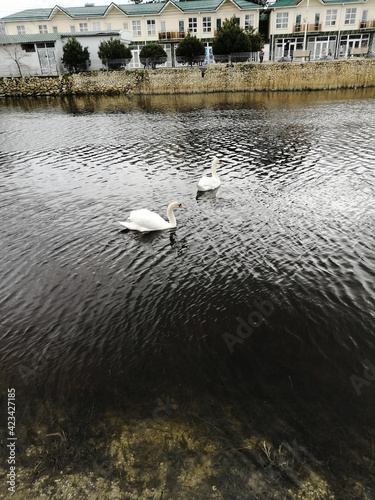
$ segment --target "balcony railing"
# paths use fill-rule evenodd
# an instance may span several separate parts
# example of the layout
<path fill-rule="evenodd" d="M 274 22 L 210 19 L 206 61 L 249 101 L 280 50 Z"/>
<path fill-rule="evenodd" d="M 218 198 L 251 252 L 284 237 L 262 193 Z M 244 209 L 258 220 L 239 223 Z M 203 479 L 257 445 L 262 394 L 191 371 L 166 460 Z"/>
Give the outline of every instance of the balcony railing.
<path fill-rule="evenodd" d="M 159 32 L 158 37 L 159 35 L 159 40 L 172 40 L 181 39 L 185 38 L 186 35 L 185 32 L 175 31 L 169 31 L 167 32 Z"/>
<path fill-rule="evenodd" d="M 363 29 L 374 28 L 375 26 L 375 20 L 371 20 L 373 21 L 361 21 L 359 24 L 359 29 Z"/>
<path fill-rule="evenodd" d="M 321 31 L 321 24 L 319 23 L 310 23 L 312 24 L 307 24 L 307 31 L 310 32 L 317 31 Z M 305 32 L 306 25 L 304 24 L 295 24 L 293 27 L 293 32 L 297 33 L 300 32 Z"/>

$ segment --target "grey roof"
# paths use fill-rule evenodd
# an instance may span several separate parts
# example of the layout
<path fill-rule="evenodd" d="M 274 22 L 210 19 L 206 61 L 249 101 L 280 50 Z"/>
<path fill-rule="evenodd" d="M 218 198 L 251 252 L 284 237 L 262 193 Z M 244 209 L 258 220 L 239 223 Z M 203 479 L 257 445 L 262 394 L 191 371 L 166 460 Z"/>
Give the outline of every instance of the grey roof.
<path fill-rule="evenodd" d="M 72 37 L 81 38 L 79 37 L 98 36 L 118 36 L 120 31 L 118 30 L 112 30 L 110 31 L 98 31 L 80 32 L 74 33 L 70 32 L 58 33 L 32 34 L 10 35 L 0 35 L 0 45 L 28 43 L 48 42 L 55 41 L 61 38 Z"/>
<path fill-rule="evenodd" d="M 23 43 L 44 42 L 48 42 L 55 41 L 61 37 L 61 34 L 57 33 L 47 33 L 41 34 L 30 34 L 8 35 L 0 35 L 0 45 Z"/>

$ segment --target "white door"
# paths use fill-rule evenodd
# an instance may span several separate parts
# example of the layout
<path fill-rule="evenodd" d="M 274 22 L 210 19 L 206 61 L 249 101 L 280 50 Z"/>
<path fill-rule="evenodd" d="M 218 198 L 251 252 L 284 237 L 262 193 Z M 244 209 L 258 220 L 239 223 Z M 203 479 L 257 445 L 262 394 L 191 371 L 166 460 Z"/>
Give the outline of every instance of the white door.
<path fill-rule="evenodd" d="M 41 71 L 41 75 L 57 75 L 58 73 L 55 54 L 55 48 L 38 48 L 38 55 L 40 63 Z"/>

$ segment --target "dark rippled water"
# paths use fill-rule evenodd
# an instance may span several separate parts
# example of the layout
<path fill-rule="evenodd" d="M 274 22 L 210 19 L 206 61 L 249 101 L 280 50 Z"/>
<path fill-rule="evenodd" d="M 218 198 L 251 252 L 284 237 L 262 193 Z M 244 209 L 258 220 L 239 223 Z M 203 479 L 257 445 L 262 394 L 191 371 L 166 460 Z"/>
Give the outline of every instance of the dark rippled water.
<path fill-rule="evenodd" d="M 372 406 L 375 383 L 370 374 L 365 385 L 351 376 L 363 377 L 369 363 L 375 364 L 375 285 L 374 230 L 375 158 L 375 89 L 343 92 L 260 94 L 133 98 L 78 98 L 69 100 L 5 101 L 0 104 L 1 194 L 1 325 L 0 352 L 2 367 L 9 383 L 29 388 L 48 382 L 60 391 L 95 387 L 121 391 L 124 386 L 145 393 L 145 401 L 160 388 L 168 396 L 178 387 L 190 386 L 217 398 L 218 388 L 237 399 L 240 385 L 246 383 L 242 398 L 248 402 L 257 396 L 272 406 L 275 417 L 292 392 L 307 404 L 312 397 L 311 412 L 338 398 L 337 415 L 365 400 Z M 118 224 L 135 208 L 148 208 L 165 216 L 168 203 L 177 199 L 185 208 L 176 212 L 177 229 L 145 234 L 124 231 Z M 225 160 L 217 169 L 222 183 L 218 191 L 197 196 L 196 183 L 208 169 L 215 153 Z M 263 432 L 278 432 L 278 425 L 270 423 Z"/>

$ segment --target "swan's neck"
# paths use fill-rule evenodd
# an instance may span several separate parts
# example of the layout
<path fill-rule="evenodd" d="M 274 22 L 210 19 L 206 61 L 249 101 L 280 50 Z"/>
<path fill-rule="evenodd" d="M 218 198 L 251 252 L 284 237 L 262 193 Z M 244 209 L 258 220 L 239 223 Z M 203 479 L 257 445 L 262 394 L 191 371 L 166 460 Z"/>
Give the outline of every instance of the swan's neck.
<path fill-rule="evenodd" d="M 174 208 L 172 207 L 168 207 L 167 212 L 167 216 L 170 223 L 172 227 L 175 227 L 176 225 L 176 220 L 174 214 Z"/>
<path fill-rule="evenodd" d="M 218 178 L 218 176 L 216 170 L 216 166 L 217 162 L 215 161 L 214 160 L 211 166 L 212 177 L 216 178 L 217 180 Z"/>

